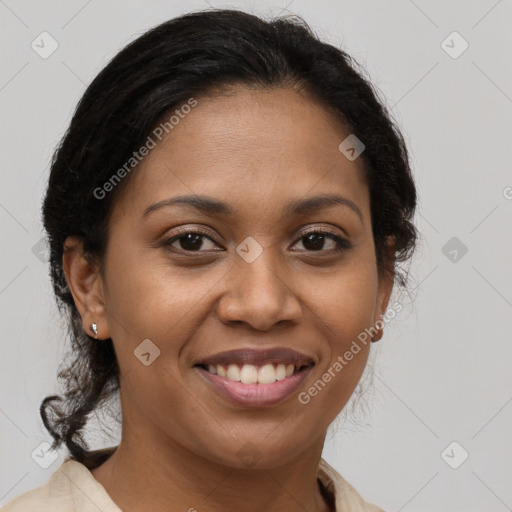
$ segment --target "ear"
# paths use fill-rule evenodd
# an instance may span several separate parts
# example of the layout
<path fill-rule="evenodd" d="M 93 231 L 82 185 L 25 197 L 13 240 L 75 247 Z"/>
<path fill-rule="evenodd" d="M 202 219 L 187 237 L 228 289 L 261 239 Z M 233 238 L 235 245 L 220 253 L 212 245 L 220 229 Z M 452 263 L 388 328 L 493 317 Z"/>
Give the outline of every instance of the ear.
<path fill-rule="evenodd" d="M 69 288 L 81 317 L 84 330 L 89 336 L 95 336 L 90 327 L 93 322 L 97 324 L 98 339 L 108 339 L 110 335 L 106 313 L 106 304 L 103 287 L 103 283 L 99 268 L 83 251 L 83 241 L 77 236 L 67 238 L 64 243 L 63 260 L 63 268 Z"/>
<path fill-rule="evenodd" d="M 395 238 L 392 236 L 388 236 L 386 249 L 383 264 L 385 268 L 378 268 L 379 280 L 375 312 L 374 325 L 378 326 L 376 335 L 371 338 L 373 342 L 379 341 L 383 335 L 383 325 L 382 318 L 387 309 L 394 283 L 395 271 L 394 273 L 395 257 Z"/>

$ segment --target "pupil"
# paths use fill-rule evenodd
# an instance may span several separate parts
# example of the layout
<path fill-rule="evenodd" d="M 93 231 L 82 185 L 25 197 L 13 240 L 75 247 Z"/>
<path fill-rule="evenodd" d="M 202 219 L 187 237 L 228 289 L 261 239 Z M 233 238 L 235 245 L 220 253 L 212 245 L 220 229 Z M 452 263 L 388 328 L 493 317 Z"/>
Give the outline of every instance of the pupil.
<path fill-rule="evenodd" d="M 190 233 L 185 235 L 181 238 L 180 243 L 182 248 L 186 250 L 193 250 L 201 248 L 202 243 L 202 235 L 194 234 Z"/>
<path fill-rule="evenodd" d="M 324 237 L 322 234 L 314 233 L 310 233 L 312 234 L 306 235 L 306 243 L 304 243 L 304 245 L 308 250 L 307 244 L 311 244 L 309 243 L 312 242 L 309 249 L 311 250 L 320 249 L 323 247 Z"/>

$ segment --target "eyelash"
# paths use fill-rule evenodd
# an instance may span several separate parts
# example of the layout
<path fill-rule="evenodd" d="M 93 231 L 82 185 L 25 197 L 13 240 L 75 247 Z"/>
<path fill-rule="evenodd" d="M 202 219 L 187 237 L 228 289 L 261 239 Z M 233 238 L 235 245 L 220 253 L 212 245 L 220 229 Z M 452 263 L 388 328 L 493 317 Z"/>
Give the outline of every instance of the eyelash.
<path fill-rule="evenodd" d="M 295 243 L 299 242 L 303 238 L 311 234 L 320 234 L 336 242 L 336 248 L 331 250 L 305 251 L 311 253 L 325 253 L 340 252 L 351 249 L 353 247 L 348 239 L 319 228 L 313 228 L 302 233 Z M 161 244 L 166 247 L 171 245 L 178 240 L 189 234 L 199 235 L 207 238 L 214 243 L 217 243 L 209 234 L 198 228 L 185 228 L 179 230 L 178 233 L 168 238 L 162 240 Z M 187 253 L 195 253 L 210 252 L 208 251 L 187 251 L 183 249 L 177 249 L 180 251 Z"/>

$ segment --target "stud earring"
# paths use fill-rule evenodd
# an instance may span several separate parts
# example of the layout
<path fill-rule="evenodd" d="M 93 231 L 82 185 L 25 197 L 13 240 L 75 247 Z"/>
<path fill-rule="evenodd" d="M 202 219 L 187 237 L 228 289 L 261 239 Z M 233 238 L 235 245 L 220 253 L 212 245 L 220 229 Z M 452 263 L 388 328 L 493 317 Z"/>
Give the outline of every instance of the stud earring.
<path fill-rule="evenodd" d="M 90 329 L 93 333 L 96 340 L 97 338 L 98 331 L 97 324 L 93 322 L 90 326 Z"/>

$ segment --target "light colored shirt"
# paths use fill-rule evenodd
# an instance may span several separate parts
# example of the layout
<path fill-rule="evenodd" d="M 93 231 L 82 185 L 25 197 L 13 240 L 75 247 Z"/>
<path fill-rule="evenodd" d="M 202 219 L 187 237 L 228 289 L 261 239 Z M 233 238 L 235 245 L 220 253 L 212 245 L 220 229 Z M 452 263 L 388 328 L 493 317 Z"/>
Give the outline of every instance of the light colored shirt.
<path fill-rule="evenodd" d="M 51 476 L 48 482 L 15 498 L 2 508 L 0 512 L 123 512 L 113 501 L 105 489 L 94 477 L 86 466 L 68 457 Z M 318 470 L 318 477 L 337 512 L 384 512 L 381 508 L 364 501 L 355 489 L 333 468 L 322 458 Z"/>

